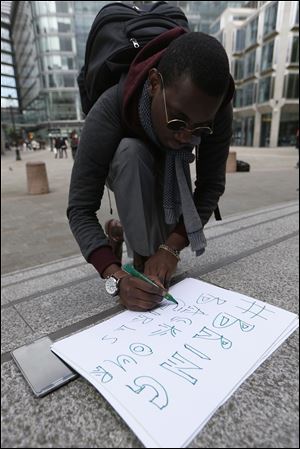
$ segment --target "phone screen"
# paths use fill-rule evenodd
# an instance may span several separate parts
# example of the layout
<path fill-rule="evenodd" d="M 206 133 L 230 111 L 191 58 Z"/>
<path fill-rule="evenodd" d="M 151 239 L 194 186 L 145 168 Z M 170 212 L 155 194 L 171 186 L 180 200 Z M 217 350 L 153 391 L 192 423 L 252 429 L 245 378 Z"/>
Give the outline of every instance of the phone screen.
<path fill-rule="evenodd" d="M 54 342 L 48 337 L 44 337 L 30 344 L 21 347 L 11 352 L 11 354 L 14 360 L 32 389 L 36 396 L 41 397 L 54 390 L 78 376 L 79 375 L 69 367 L 57 356 L 51 351 L 50 347 Z"/>

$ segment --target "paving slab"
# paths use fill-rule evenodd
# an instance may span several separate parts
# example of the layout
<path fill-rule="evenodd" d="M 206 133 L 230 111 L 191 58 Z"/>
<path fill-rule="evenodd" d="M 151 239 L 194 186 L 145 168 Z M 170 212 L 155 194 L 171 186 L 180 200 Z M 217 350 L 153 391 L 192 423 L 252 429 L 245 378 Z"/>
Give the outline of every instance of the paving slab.
<path fill-rule="evenodd" d="M 104 293 L 103 282 L 95 271 L 78 255 L 40 266 L 4 275 L 2 311 L 3 333 L 1 352 L 2 374 L 2 420 L 1 447 L 127 447 L 138 448 L 143 446 L 124 422 L 97 390 L 81 377 L 40 399 L 36 399 L 11 358 L 10 350 L 48 334 L 55 340 L 106 319 L 123 309 L 118 304 Z M 230 217 L 219 223 L 213 222 L 207 228 L 208 247 L 204 257 L 195 258 L 188 249 L 183 252 L 181 265 L 176 275 L 177 280 L 190 276 L 245 294 L 297 313 L 299 276 L 298 255 L 298 203 L 295 201 Z M 298 332 L 294 332 L 239 388 L 224 405 L 220 407 L 197 437 L 190 443 L 189 447 L 274 447 L 299 448 L 298 419 Z"/>

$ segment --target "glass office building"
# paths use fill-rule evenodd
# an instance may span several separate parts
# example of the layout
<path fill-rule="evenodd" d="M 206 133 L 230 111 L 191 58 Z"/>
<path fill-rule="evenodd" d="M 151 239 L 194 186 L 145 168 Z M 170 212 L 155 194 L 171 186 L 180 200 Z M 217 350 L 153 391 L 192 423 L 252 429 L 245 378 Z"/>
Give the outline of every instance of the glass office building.
<path fill-rule="evenodd" d="M 292 136 L 298 119 L 299 17 L 298 1 L 282 2 L 169 1 L 184 10 L 193 30 L 207 32 L 218 38 L 225 47 L 232 65 L 232 71 L 237 87 L 234 102 L 234 145 L 277 145 L 293 144 Z M 1 51 L 3 55 L 1 83 L 2 91 L 1 97 L 4 120 L 10 121 L 11 104 L 19 105 L 22 115 L 16 118 L 18 124 L 42 134 L 42 138 L 60 133 L 67 134 L 74 128 L 80 129 L 84 123 L 76 77 L 83 64 L 87 37 L 94 18 L 107 1 L 23 1 L 19 2 L 1 2 L 10 5 L 11 11 L 8 15 L 7 32 L 1 21 Z M 11 73 L 15 66 L 16 77 Z"/>
<path fill-rule="evenodd" d="M 229 57 L 236 86 L 236 94 L 234 100 L 234 133 L 233 144 L 249 146 L 295 146 L 296 133 L 299 123 L 299 3 L 295 1 L 284 2 L 270 1 L 260 3 L 258 10 L 226 10 L 218 20 L 219 28 L 214 30 L 216 37 L 220 37 Z M 244 13 L 248 17 L 241 18 Z"/>
<path fill-rule="evenodd" d="M 19 102 L 22 115 L 18 122 L 19 127 L 23 126 L 31 129 L 44 138 L 50 135 L 67 134 L 73 129 L 81 128 L 83 123 L 77 80 L 78 72 L 84 61 L 85 47 L 88 34 L 92 23 L 97 13 L 107 2 L 84 1 L 22 1 L 13 3 L 10 16 L 11 34 L 14 49 L 16 73 L 20 88 L 17 94 L 13 93 L 13 97 Z"/>

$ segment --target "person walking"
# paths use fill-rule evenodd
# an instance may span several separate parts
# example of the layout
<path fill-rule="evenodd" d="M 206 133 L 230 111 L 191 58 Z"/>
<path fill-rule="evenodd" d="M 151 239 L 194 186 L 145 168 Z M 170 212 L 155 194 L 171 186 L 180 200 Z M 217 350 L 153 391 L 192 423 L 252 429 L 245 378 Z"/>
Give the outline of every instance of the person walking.
<path fill-rule="evenodd" d="M 54 146 L 55 159 L 59 158 L 57 157 L 61 158 L 61 139 L 58 135 L 55 139 Z"/>
<path fill-rule="evenodd" d="M 68 145 L 68 141 L 67 137 L 62 137 L 61 140 L 61 155 L 62 159 L 64 154 L 66 159 L 67 157 L 68 159 L 67 151 Z"/>
<path fill-rule="evenodd" d="M 70 137 L 70 141 L 71 149 L 73 160 L 75 160 L 75 157 L 79 142 L 79 140 L 77 132 L 74 130 L 73 130 Z"/>

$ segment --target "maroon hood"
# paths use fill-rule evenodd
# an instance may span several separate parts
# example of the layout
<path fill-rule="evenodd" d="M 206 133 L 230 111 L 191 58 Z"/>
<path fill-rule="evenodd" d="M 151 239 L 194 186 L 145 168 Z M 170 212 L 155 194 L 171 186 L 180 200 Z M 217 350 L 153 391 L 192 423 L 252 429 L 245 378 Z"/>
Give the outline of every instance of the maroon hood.
<path fill-rule="evenodd" d="M 149 42 L 137 55 L 131 64 L 124 84 L 122 111 L 122 118 L 126 128 L 141 134 L 141 128 L 138 113 L 138 104 L 142 89 L 147 78 L 150 69 L 157 66 L 163 53 L 170 43 L 175 39 L 187 31 L 179 26 L 168 31 L 161 34 Z"/>
<path fill-rule="evenodd" d="M 140 136 L 145 136 L 144 132 L 140 124 L 138 113 L 138 105 L 143 86 L 147 78 L 150 69 L 157 66 L 164 52 L 170 43 L 181 35 L 187 32 L 186 30 L 180 27 L 175 27 L 173 29 L 161 34 L 149 42 L 137 55 L 131 64 L 126 78 L 124 82 L 123 91 L 122 114 L 122 120 L 127 130 L 137 133 Z M 228 91 L 220 108 L 221 109 L 232 100 L 235 90 L 234 81 L 230 74 L 230 79 Z"/>

